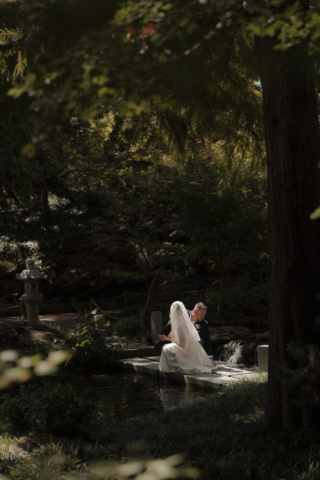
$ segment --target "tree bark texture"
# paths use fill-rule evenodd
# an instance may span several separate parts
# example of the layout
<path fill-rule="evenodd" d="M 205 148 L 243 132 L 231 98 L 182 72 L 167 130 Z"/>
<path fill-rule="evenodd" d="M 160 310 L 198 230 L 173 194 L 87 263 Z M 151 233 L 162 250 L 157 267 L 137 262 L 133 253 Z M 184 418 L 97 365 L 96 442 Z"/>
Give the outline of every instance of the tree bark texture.
<path fill-rule="evenodd" d="M 45 178 L 41 178 L 39 184 L 40 182 L 41 192 L 41 199 L 42 213 L 44 217 L 49 217 L 51 216 L 51 212 L 49 204 L 48 196 L 48 192 L 47 185 Z"/>
<path fill-rule="evenodd" d="M 0 172 L 0 178 L 1 182 L 5 189 L 8 196 L 13 199 L 14 203 L 18 206 L 20 206 L 20 202 L 18 198 L 16 196 L 9 183 L 5 170 L 1 169 Z"/>
<path fill-rule="evenodd" d="M 43 216 L 48 218 L 51 216 L 51 212 L 49 204 L 49 197 L 47 185 L 47 180 L 51 175 L 46 171 L 45 167 L 46 161 L 42 159 L 39 160 L 39 165 L 41 169 L 40 174 L 39 182 L 41 190 L 41 202 L 42 212 Z"/>
<path fill-rule="evenodd" d="M 143 311 L 143 315 L 145 315 L 147 314 L 149 310 L 152 297 L 154 288 L 159 277 L 163 268 L 163 265 L 161 265 L 158 270 L 154 275 L 154 277 L 148 290 L 147 300 Z"/>
<path fill-rule="evenodd" d="M 267 424 L 287 426 L 301 425 L 310 426 L 318 414 L 318 407 L 313 406 L 301 392 L 298 405 L 292 402 L 292 398 L 282 390 L 276 370 L 276 362 L 284 362 L 294 369 L 300 366 L 286 349 L 289 343 L 294 341 L 301 345 L 312 343 L 319 343 L 319 332 L 314 327 L 314 318 L 317 313 L 316 293 L 320 292 L 320 220 L 310 220 L 310 215 L 320 204 L 320 185 L 318 165 L 320 158 L 320 151 L 316 93 L 312 58 L 308 54 L 307 45 L 302 43 L 284 51 L 275 51 L 276 38 L 264 37 L 255 39 L 255 52 L 262 85 L 268 172 L 269 257 L 270 332 L 269 337 L 269 372 L 268 391 L 265 417 Z"/>

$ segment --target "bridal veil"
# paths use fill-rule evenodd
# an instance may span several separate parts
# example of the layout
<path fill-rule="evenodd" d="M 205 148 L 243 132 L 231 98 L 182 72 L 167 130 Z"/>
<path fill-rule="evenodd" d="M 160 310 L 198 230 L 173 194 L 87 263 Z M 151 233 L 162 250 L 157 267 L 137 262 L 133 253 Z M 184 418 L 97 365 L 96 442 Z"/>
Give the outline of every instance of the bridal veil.
<path fill-rule="evenodd" d="M 171 322 L 171 337 L 172 343 L 163 346 L 160 361 L 160 371 L 168 373 L 173 372 L 180 372 L 186 374 L 210 373 L 213 368 L 211 361 L 200 343 L 200 338 L 198 333 L 190 319 L 187 311 L 182 302 L 177 301 L 172 304 L 170 312 Z"/>
<path fill-rule="evenodd" d="M 171 339 L 173 343 L 177 344 L 180 348 L 185 349 L 189 348 L 194 342 L 199 342 L 200 338 L 198 333 L 191 321 L 189 317 L 188 313 L 183 303 L 179 301 L 175 301 L 171 306 L 170 312 L 171 326 Z"/>

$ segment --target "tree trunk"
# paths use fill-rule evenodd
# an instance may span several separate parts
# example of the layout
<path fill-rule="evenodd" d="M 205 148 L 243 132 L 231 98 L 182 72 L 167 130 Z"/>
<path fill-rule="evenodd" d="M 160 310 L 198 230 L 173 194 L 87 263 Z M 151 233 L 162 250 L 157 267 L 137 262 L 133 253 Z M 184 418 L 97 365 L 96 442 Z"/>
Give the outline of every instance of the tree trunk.
<path fill-rule="evenodd" d="M 146 303 L 143 311 L 143 315 L 146 315 L 150 307 L 150 303 L 152 298 L 154 288 L 157 281 L 160 275 L 163 268 L 163 265 L 161 265 L 158 270 L 155 274 L 150 286 L 148 290 L 148 293 Z"/>
<path fill-rule="evenodd" d="M 40 173 L 40 177 L 39 181 L 41 189 L 41 202 L 42 212 L 43 216 L 48 218 L 51 216 L 51 212 L 49 204 L 48 195 L 47 183 L 46 181 L 50 176 L 50 174 L 48 178 L 45 168 L 45 160 L 41 159 L 40 161 L 39 159 L 39 165 L 41 169 Z"/>
<path fill-rule="evenodd" d="M 51 216 L 51 212 L 48 199 L 48 191 L 46 181 L 44 178 L 41 178 L 40 180 L 41 194 L 41 199 L 42 213 L 44 217 L 49 217 Z"/>
<path fill-rule="evenodd" d="M 319 343 L 319 331 L 315 330 L 314 319 L 317 313 L 316 293 L 320 291 L 320 221 L 310 221 L 309 216 L 320 203 L 320 186 L 318 166 L 320 153 L 316 95 L 312 57 L 308 55 L 307 45 L 303 43 L 284 51 L 275 51 L 276 38 L 263 37 L 255 39 L 255 50 L 262 86 L 268 173 L 269 251 L 270 262 L 269 273 L 270 315 L 269 372 L 268 391 L 265 417 L 267 424 L 288 426 L 301 425 L 310 426 L 318 414 L 318 407 L 313 407 L 306 397 L 300 394 L 298 404 L 293 404 L 291 397 L 282 390 L 275 366 L 275 362 L 285 362 L 294 369 L 300 366 L 286 350 L 289 343 L 294 341 L 301 345 L 309 343 Z"/>
<path fill-rule="evenodd" d="M 222 266 L 220 272 L 220 281 L 219 298 L 217 310 L 217 315 L 223 315 L 224 311 L 224 299 L 226 280 L 227 279 L 226 272 L 224 266 Z"/>
<path fill-rule="evenodd" d="M 2 170 L 1 168 L 0 173 L 1 182 L 5 189 L 8 196 L 9 197 L 13 199 L 14 203 L 18 206 L 20 206 L 20 202 L 18 198 L 16 196 L 14 192 L 11 188 L 11 187 L 7 178 L 6 172 L 3 168 Z"/>

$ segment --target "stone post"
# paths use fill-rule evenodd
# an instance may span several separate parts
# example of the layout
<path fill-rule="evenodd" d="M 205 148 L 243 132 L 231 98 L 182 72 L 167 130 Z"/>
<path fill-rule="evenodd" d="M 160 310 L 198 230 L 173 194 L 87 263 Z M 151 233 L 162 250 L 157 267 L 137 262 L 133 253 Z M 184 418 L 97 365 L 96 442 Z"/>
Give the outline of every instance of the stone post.
<path fill-rule="evenodd" d="M 258 347 L 258 365 L 259 373 L 264 372 L 268 372 L 268 352 L 269 346 L 267 345 L 261 345 L 259 346 Z"/>
<path fill-rule="evenodd" d="M 151 334 L 153 342 L 155 342 L 158 338 L 158 336 L 161 332 L 163 328 L 162 323 L 162 312 L 160 311 L 152 311 L 151 314 Z"/>
<path fill-rule="evenodd" d="M 48 276 L 47 275 L 34 268 L 35 261 L 31 259 L 27 259 L 26 263 L 27 269 L 20 274 L 16 274 L 16 278 L 24 282 L 24 295 L 22 295 L 21 300 L 26 306 L 27 320 L 30 325 L 35 325 L 39 324 L 39 304 L 43 297 L 43 295 L 39 293 L 39 280 L 44 279 Z"/>
<path fill-rule="evenodd" d="M 94 341 L 96 347 L 99 348 L 103 347 L 103 344 L 104 346 L 106 341 L 105 339 L 106 329 L 105 325 L 106 321 L 106 318 L 102 311 L 98 309 L 97 308 L 94 315 L 93 313 L 93 317 L 96 322 L 96 326 L 98 329 L 100 334 L 99 335 Z"/>

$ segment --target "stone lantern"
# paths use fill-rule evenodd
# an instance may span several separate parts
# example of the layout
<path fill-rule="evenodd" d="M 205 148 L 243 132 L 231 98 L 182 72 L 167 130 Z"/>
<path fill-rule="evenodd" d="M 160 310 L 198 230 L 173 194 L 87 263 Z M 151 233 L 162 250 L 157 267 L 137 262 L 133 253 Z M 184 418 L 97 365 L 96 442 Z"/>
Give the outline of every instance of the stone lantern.
<path fill-rule="evenodd" d="M 27 320 L 30 325 L 35 325 L 39 324 L 39 303 L 42 299 L 43 295 L 39 293 L 39 281 L 46 278 L 47 275 L 34 268 L 35 261 L 31 259 L 27 259 L 26 263 L 27 269 L 20 274 L 16 274 L 16 278 L 24 282 L 24 293 L 21 298 L 22 302 L 26 305 L 27 315 Z"/>

